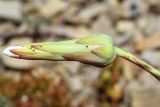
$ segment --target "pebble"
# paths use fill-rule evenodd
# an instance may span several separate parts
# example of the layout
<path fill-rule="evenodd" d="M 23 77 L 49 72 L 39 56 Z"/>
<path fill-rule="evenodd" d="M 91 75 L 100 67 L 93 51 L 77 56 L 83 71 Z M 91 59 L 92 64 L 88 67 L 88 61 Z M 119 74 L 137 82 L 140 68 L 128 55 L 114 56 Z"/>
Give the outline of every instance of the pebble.
<path fill-rule="evenodd" d="M 64 65 L 71 75 L 77 75 L 78 72 L 80 68 L 81 64 L 81 63 L 74 61 L 70 61 L 68 62 L 62 62 L 63 66 Z"/>
<path fill-rule="evenodd" d="M 157 51 L 149 49 L 144 51 L 143 52 L 141 56 L 141 57 L 152 65 L 157 66 L 155 67 L 160 67 L 160 62 L 159 64 L 160 58 L 160 51 Z"/>
<path fill-rule="evenodd" d="M 49 32 L 51 32 L 53 34 L 63 36 L 70 38 L 81 38 L 85 36 L 90 34 L 90 33 L 89 29 L 85 26 L 74 27 L 68 26 L 63 26 L 65 25 L 61 26 L 51 26 L 53 27 L 49 28 Z"/>
<path fill-rule="evenodd" d="M 133 33 L 135 30 L 135 24 L 131 21 L 123 20 L 121 20 L 117 22 L 116 27 L 117 31 L 121 33 Z"/>
<path fill-rule="evenodd" d="M 79 19 L 81 20 L 85 20 L 87 23 L 89 21 L 94 17 L 104 13 L 107 11 L 107 6 L 104 4 L 100 3 L 96 3 L 91 5 L 90 5 L 87 7 L 81 10 L 79 14 L 78 15 Z"/>
<path fill-rule="evenodd" d="M 50 17 L 55 15 L 61 11 L 62 11 L 67 7 L 67 3 L 62 0 L 48 0 L 46 3 L 41 5 L 40 7 L 40 11 L 43 16 Z"/>
<path fill-rule="evenodd" d="M 142 35 L 144 34 L 138 33 L 137 34 L 135 37 L 136 41 L 135 41 L 136 43 L 135 47 L 137 51 L 141 51 L 147 49 L 156 49 L 160 47 L 160 41 L 159 43 L 160 37 L 160 32 L 158 32 L 153 35 L 149 37 L 146 37 L 146 38 Z"/>
<path fill-rule="evenodd" d="M 19 21 L 22 19 L 22 3 L 21 5 L 20 1 L 12 0 L 13 1 L 9 0 L 11 1 L 7 0 L 6 0 L 4 1 L 0 1 L 0 17 L 3 18 L 12 20 Z"/>
<path fill-rule="evenodd" d="M 146 32 L 148 36 L 151 36 L 155 33 L 159 32 L 160 26 L 160 17 L 156 17 L 152 19 L 149 24 L 147 28 L 146 27 Z"/>
<path fill-rule="evenodd" d="M 114 43 L 119 46 L 122 45 L 126 44 L 131 41 L 133 34 L 129 33 L 124 33 L 126 34 L 119 34 L 119 36 L 114 37 Z"/>
<path fill-rule="evenodd" d="M 92 26 L 91 31 L 96 34 L 103 34 L 101 33 L 111 35 L 113 35 L 111 36 L 115 35 L 115 31 L 114 31 L 111 19 L 109 18 L 105 15 L 100 15 L 102 16 L 98 16 L 100 17 L 94 22 Z"/>
<path fill-rule="evenodd" d="M 159 107 L 160 102 L 159 104 L 160 96 L 159 98 L 160 93 L 159 88 L 158 81 L 153 78 L 149 73 L 145 72 L 144 72 L 139 75 L 140 76 L 138 82 L 137 80 L 133 80 L 127 85 L 126 89 L 125 93 L 126 92 L 127 97 L 126 97 L 127 99 L 130 103 L 132 107 L 152 107 L 154 104 L 154 107 Z M 151 99 L 151 96 L 154 96 L 154 99 Z"/>
<path fill-rule="evenodd" d="M 144 32 L 148 32 L 148 30 L 147 30 L 152 23 L 155 19 L 155 17 L 151 15 L 146 14 L 141 16 L 136 20 L 136 24 L 140 31 L 141 30 Z"/>
<path fill-rule="evenodd" d="M 132 18 L 136 17 L 141 14 L 146 12 L 148 9 L 145 3 L 141 0 L 125 0 L 123 4 L 123 9 L 124 9 L 123 13 L 125 18 Z"/>
<path fill-rule="evenodd" d="M 84 67 L 81 69 L 82 74 L 81 74 L 83 78 L 85 84 L 92 84 L 93 83 L 94 85 L 93 81 L 98 79 L 98 77 L 100 73 L 100 70 L 102 69 L 92 66 L 88 66 L 88 65 Z"/>
<path fill-rule="evenodd" d="M 69 82 L 69 86 L 73 93 L 74 91 L 74 93 L 77 92 L 82 91 L 83 87 L 83 83 L 82 78 L 81 76 L 74 76 L 70 78 Z"/>

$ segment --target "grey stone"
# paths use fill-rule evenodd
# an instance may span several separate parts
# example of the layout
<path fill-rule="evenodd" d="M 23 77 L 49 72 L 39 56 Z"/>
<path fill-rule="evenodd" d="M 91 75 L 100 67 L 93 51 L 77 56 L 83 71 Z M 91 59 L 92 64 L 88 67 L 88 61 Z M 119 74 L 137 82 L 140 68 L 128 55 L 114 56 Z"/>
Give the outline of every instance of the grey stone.
<path fill-rule="evenodd" d="M 134 22 L 126 20 L 121 20 L 117 22 L 116 27 L 117 31 L 123 33 L 133 33 L 135 30 L 135 26 Z"/>
<path fill-rule="evenodd" d="M 140 77 L 136 80 L 132 80 L 126 87 L 125 93 L 126 97 L 125 95 L 125 100 L 130 103 L 132 107 L 153 107 L 154 104 L 154 107 L 159 107 L 160 101 L 159 103 L 160 98 L 159 95 L 160 97 L 160 92 L 159 90 L 160 86 L 158 81 L 148 73 L 147 72 L 143 72 L 138 76 Z M 150 97 L 152 96 L 153 98 Z"/>
<path fill-rule="evenodd" d="M 12 23 L 3 23 L 5 24 L 1 24 L 0 27 L 0 33 L 13 32 L 16 30 L 15 27 Z"/>
<path fill-rule="evenodd" d="M 144 50 L 141 56 L 141 57 L 152 65 L 159 67 L 160 67 L 160 62 L 159 64 L 160 58 L 160 51 L 149 50 L 145 50 L 145 52 Z"/>
<path fill-rule="evenodd" d="M 111 19 L 104 15 L 101 15 L 93 24 L 91 29 L 93 33 L 100 34 L 105 33 L 103 34 L 115 35 L 115 32 L 114 32 Z"/>
<path fill-rule="evenodd" d="M 152 23 L 155 19 L 155 17 L 151 15 L 146 14 L 141 16 L 137 19 L 136 24 L 140 30 L 145 31 L 143 32 L 148 32 L 147 29 L 150 29 L 150 25 L 152 25 Z"/>
<path fill-rule="evenodd" d="M 75 61 L 72 61 L 68 62 L 62 62 L 62 63 L 66 68 L 71 75 L 75 75 L 74 74 L 76 75 L 78 72 L 80 68 L 81 63 Z"/>
<path fill-rule="evenodd" d="M 45 16 L 48 17 L 53 16 L 61 11 L 62 11 L 66 8 L 67 4 L 67 2 L 65 2 L 62 0 L 49 0 L 46 2 L 41 4 L 40 7 L 40 13 Z"/>
<path fill-rule="evenodd" d="M 78 15 L 78 16 L 80 20 L 84 20 L 86 22 L 90 21 L 93 17 L 97 16 L 106 12 L 107 8 L 107 6 L 105 4 L 101 3 L 97 3 L 90 5 L 87 7 L 81 10 L 79 14 Z"/>
<path fill-rule="evenodd" d="M 148 36 L 150 36 L 157 32 L 159 32 L 160 26 L 160 17 L 156 17 L 152 19 L 149 24 L 147 28 L 146 27 L 146 32 Z"/>
<path fill-rule="evenodd" d="M 148 9 L 145 3 L 141 0 L 126 0 L 123 4 L 124 13 L 123 11 L 124 17 L 129 18 L 133 18 L 147 11 Z"/>
<path fill-rule="evenodd" d="M 126 33 L 115 37 L 114 39 L 114 43 L 119 46 L 120 45 L 126 44 L 126 43 L 130 42 L 130 41 L 132 38 L 133 34 L 129 33 Z"/>
<path fill-rule="evenodd" d="M 61 25 L 59 26 L 55 26 L 43 28 L 49 31 L 48 32 L 54 35 L 67 36 L 65 37 L 72 38 L 80 38 L 90 34 L 89 29 L 85 26 L 74 27 Z"/>
<path fill-rule="evenodd" d="M 6 1 L 2 0 L 4 1 L 1 0 L 0 3 L 0 17 L 3 18 L 14 20 L 19 20 L 17 21 L 21 20 L 22 16 L 22 10 L 21 12 L 22 8 L 22 4 L 18 1 L 12 0 L 4 0 Z"/>
<path fill-rule="evenodd" d="M 74 94 L 75 93 L 81 91 L 82 91 L 83 87 L 83 81 L 81 76 L 75 76 L 71 77 L 69 81 L 68 80 L 70 88 Z"/>
<path fill-rule="evenodd" d="M 80 72 L 82 72 L 82 76 L 85 83 L 86 84 L 92 84 L 93 81 L 98 79 L 98 77 L 100 73 L 100 68 L 94 67 L 95 66 L 90 66 L 86 65 L 86 67 L 84 67 L 82 71 Z"/>

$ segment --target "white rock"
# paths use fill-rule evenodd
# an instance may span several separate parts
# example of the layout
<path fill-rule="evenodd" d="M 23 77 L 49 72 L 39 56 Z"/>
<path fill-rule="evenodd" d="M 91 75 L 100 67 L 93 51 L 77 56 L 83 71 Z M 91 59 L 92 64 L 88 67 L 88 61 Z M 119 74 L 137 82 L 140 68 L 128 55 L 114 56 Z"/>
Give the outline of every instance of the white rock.
<path fill-rule="evenodd" d="M 146 29 L 147 36 L 148 35 L 150 36 L 157 32 L 159 32 L 160 26 L 160 17 L 155 17 L 154 19 L 153 17 Z"/>
<path fill-rule="evenodd" d="M 48 0 L 46 3 L 41 5 L 40 7 L 40 11 L 42 14 L 43 15 L 48 17 L 52 16 L 65 9 L 67 5 L 67 3 L 61 0 Z"/>
<path fill-rule="evenodd" d="M 159 85 L 158 87 L 155 80 L 154 82 L 155 79 L 152 78 L 151 75 L 145 72 L 141 74 L 140 79 L 141 80 L 135 80 L 131 81 L 127 87 L 126 86 L 126 91 L 125 91 L 127 96 L 125 97 L 129 97 L 125 100 L 127 100 L 131 103 L 132 107 L 152 107 L 154 104 L 154 107 L 159 107 L 160 101 L 159 103 L 160 97 Z M 151 96 L 153 97 L 155 98 L 151 98 Z"/>
<path fill-rule="evenodd" d="M 105 34 L 111 35 L 115 35 L 115 32 L 114 32 L 111 19 L 110 19 L 106 16 L 105 15 L 101 15 L 94 23 L 93 21 L 92 29 L 91 29 L 93 33 L 100 34 L 104 33 Z"/>
<path fill-rule="evenodd" d="M 126 34 L 126 32 L 123 34 L 119 34 L 119 36 L 114 37 L 114 42 L 116 45 L 120 45 L 125 44 L 129 42 L 130 42 L 131 38 L 132 40 L 133 34 L 132 33 L 128 33 L 128 31 Z"/>
<path fill-rule="evenodd" d="M 142 54 L 141 57 L 152 65 L 159 67 L 160 67 L 160 62 L 159 64 L 160 58 L 160 51 L 149 50 L 145 50 Z"/>
<path fill-rule="evenodd" d="M 74 27 L 66 26 L 62 26 L 64 25 L 60 26 L 53 26 L 49 29 L 50 31 L 48 32 L 52 32 L 50 33 L 57 35 L 61 35 L 66 36 L 72 38 L 81 38 L 85 36 L 90 34 L 90 33 L 89 29 L 85 26 Z"/>
<path fill-rule="evenodd" d="M 20 2 L 19 1 L 11 0 L 2 0 L 4 1 L 1 0 L 0 3 L 0 16 L 1 18 L 5 18 L 13 20 L 21 20 L 22 16 L 22 12 L 21 9 L 22 11 L 22 6 Z"/>
<path fill-rule="evenodd" d="M 82 91 L 83 87 L 83 82 L 82 77 L 78 76 L 74 76 L 70 78 L 72 79 L 69 80 L 69 85 L 72 91 L 73 92 L 77 92 Z"/>
<path fill-rule="evenodd" d="M 143 3 L 143 0 L 125 0 L 123 4 L 123 8 L 124 12 L 122 13 L 124 13 L 124 17 L 128 18 L 132 18 L 138 16 L 138 15 L 143 13 L 147 11 L 148 9 L 144 1 Z"/>
<path fill-rule="evenodd" d="M 81 63 L 73 61 L 69 61 L 71 62 L 61 62 L 66 68 L 71 75 L 76 74 L 77 74 L 80 68 Z"/>
<path fill-rule="evenodd" d="M 83 79 L 85 82 L 85 84 L 90 84 L 91 83 L 92 84 L 94 80 L 97 80 L 100 73 L 100 70 L 102 69 L 92 66 L 88 66 L 87 64 L 87 66 L 83 68 L 81 72 L 83 72 L 82 75 Z"/>
<path fill-rule="evenodd" d="M 83 11 L 80 11 L 80 14 L 79 12 L 78 16 L 80 19 L 81 20 L 85 20 L 86 22 L 90 21 L 90 19 L 96 16 L 106 12 L 107 8 L 106 4 L 98 3 L 94 3 L 96 4 L 93 4 L 81 10 Z"/>
<path fill-rule="evenodd" d="M 137 19 L 136 24 L 140 30 L 141 29 L 143 31 L 147 31 L 148 33 L 147 29 L 151 26 L 149 25 L 152 25 L 153 21 L 157 19 L 152 15 L 144 15 L 142 16 L 141 16 Z"/>
<path fill-rule="evenodd" d="M 135 24 L 131 21 L 123 20 L 120 21 L 119 20 L 116 26 L 117 31 L 119 32 L 126 33 L 130 33 L 134 32 L 135 28 Z"/>

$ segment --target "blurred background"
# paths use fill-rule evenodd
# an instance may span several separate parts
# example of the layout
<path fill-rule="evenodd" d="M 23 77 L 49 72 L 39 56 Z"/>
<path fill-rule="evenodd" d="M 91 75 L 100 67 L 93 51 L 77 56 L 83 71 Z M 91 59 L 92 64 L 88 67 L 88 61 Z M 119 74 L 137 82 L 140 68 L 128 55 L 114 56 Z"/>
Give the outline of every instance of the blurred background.
<path fill-rule="evenodd" d="M 8 46 L 32 43 L 33 42 L 58 41 L 76 38 L 80 38 L 90 34 L 102 34 L 102 33 L 111 35 L 114 39 L 115 45 L 131 52 L 149 63 L 155 67 L 160 69 L 160 0 L 0 0 L 0 107 L 159 107 L 160 103 L 160 82 L 159 82 L 149 74 L 138 67 L 123 59 L 117 58 L 108 68 L 98 68 L 93 66 L 81 64 L 77 62 L 62 62 L 40 61 L 31 61 L 14 59 L 7 57 L 2 54 L 3 49 Z"/>

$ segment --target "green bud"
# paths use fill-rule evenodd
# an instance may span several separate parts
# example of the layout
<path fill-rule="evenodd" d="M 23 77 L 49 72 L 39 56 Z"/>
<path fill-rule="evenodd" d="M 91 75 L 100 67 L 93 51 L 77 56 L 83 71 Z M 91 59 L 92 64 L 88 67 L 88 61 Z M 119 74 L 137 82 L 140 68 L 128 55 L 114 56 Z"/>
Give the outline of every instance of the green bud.
<path fill-rule="evenodd" d="M 21 46 L 13 46 L 6 48 L 3 52 L 4 54 L 14 58 L 24 59 L 33 60 L 43 60 L 62 61 L 78 61 L 82 63 L 93 65 L 99 67 L 105 67 L 109 64 L 118 56 L 128 60 L 132 62 L 150 73 L 154 76 L 159 80 L 160 80 L 160 71 L 155 69 L 155 68 L 148 64 L 132 54 L 121 49 L 113 45 L 113 41 L 111 36 L 103 34 L 99 34 L 101 35 L 91 35 L 80 39 L 76 39 L 59 42 L 54 42 L 34 43 Z"/>
<path fill-rule="evenodd" d="M 52 42 L 36 43 L 20 46 L 12 46 L 4 50 L 4 54 L 5 54 L 11 57 L 23 59 L 38 60 L 44 60 L 63 61 L 78 61 L 82 63 L 94 65 L 100 67 L 104 67 L 110 63 L 114 60 L 116 55 L 114 50 L 112 38 L 110 36 L 106 35 L 98 35 L 94 36 L 87 36 L 83 38 L 79 39 L 65 41 L 59 42 Z"/>

